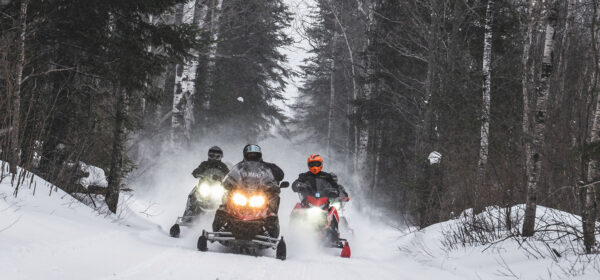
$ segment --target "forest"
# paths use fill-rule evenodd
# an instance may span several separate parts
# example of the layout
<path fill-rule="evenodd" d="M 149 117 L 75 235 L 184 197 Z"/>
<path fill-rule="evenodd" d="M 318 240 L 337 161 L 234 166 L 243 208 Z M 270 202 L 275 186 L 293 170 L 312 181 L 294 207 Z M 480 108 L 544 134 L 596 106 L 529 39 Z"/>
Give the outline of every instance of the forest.
<path fill-rule="evenodd" d="M 598 191 L 600 167 L 600 0 L 315 0 L 309 15 L 296 24 L 288 0 L 1 0 L 0 5 L 0 140 L 1 180 L 10 180 L 17 191 L 28 183 L 27 173 L 35 174 L 78 199 L 106 204 L 109 210 L 116 213 L 120 193 L 129 191 L 127 176 L 156 155 L 140 143 L 167 144 L 173 149 L 186 150 L 211 133 L 252 144 L 275 134 L 319 147 L 318 153 L 341 168 L 338 174 L 360 208 L 374 208 L 419 229 L 458 217 L 469 208 L 475 215 L 495 206 L 508 212 L 499 222 L 513 234 L 527 238 L 540 229 L 535 213 L 539 205 L 582 216 L 573 237 L 583 243 L 583 254 L 599 253 Z M 283 50 L 299 39 L 288 34 L 291 27 L 298 30 L 309 56 L 294 70 Z M 106 172 L 107 186 L 81 187 L 82 165 L 96 166 Z M 510 220 L 512 206 L 525 204 L 522 224 Z M 292 78 L 301 81 L 294 99 L 285 94 Z M 471 230 L 477 231 L 477 221 L 471 220 Z"/>

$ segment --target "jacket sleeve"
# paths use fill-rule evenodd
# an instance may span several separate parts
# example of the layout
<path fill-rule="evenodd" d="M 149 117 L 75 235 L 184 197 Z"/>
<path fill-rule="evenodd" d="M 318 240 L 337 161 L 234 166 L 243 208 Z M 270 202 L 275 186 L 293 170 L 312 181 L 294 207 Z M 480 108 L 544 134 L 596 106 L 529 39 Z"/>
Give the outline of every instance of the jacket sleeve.
<path fill-rule="evenodd" d="M 230 170 L 229 169 L 225 163 L 221 162 L 219 162 L 219 164 L 218 168 L 226 174 L 228 174 Z"/>
<path fill-rule="evenodd" d="M 306 182 L 306 180 L 305 176 L 302 175 L 304 174 L 300 174 L 298 178 L 298 179 L 295 180 L 292 185 L 292 190 L 295 192 L 300 192 L 304 191 Z"/>
<path fill-rule="evenodd" d="M 348 197 L 348 193 L 346 191 L 344 187 L 335 180 L 334 180 L 333 176 L 329 175 L 327 179 L 332 186 L 333 187 L 338 191 L 340 197 Z"/>
<path fill-rule="evenodd" d="M 276 165 L 272 163 L 266 163 L 267 165 L 271 170 L 275 180 L 278 182 L 280 182 L 282 181 L 284 177 L 284 173 L 282 169 Z"/>
<path fill-rule="evenodd" d="M 348 194 L 345 189 L 342 185 L 339 184 L 337 185 L 340 196 L 341 197 L 349 197 Z"/>
<path fill-rule="evenodd" d="M 197 168 L 193 170 L 192 174 L 195 178 L 199 178 L 202 173 L 206 170 L 206 162 L 202 162 Z"/>

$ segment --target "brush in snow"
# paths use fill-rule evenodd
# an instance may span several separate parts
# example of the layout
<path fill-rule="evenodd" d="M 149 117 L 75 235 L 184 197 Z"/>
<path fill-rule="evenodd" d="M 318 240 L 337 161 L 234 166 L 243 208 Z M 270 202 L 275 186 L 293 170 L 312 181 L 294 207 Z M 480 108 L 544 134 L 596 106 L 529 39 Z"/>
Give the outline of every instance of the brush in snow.
<path fill-rule="evenodd" d="M 325 188 L 320 190 L 313 194 L 301 193 L 301 202 L 296 204 L 290 215 L 290 221 L 293 226 L 298 226 L 314 230 L 317 234 L 322 245 L 328 247 L 338 248 L 342 249 L 340 257 L 350 258 L 350 248 L 346 239 L 340 238 L 339 228 L 340 218 L 336 207 L 331 202 L 336 200 L 338 193 L 335 189 L 329 189 Z"/>
<path fill-rule="evenodd" d="M 219 206 L 222 201 L 222 199 L 226 192 L 219 179 L 217 176 L 206 176 L 199 179 L 199 182 L 192 190 L 188 196 L 188 199 L 185 211 L 183 216 L 177 218 L 175 224 L 171 227 L 169 232 L 172 237 L 179 237 L 181 231 L 180 226 L 190 226 L 201 214 L 209 212 L 214 212 Z"/>
<path fill-rule="evenodd" d="M 269 200 L 266 195 L 260 187 L 255 187 L 251 188 L 237 188 L 232 191 L 227 200 L 227 202 L 222 209 L 217 210 L 213 227 L 213 232 L 203 231 L 198 240 L 197 248 L 201 251 L 208 251 L 207 242 L 217 242 L 238 252 L 244 254 L 257 255 L 258 251 L 271 248 L 276 251 L 276 258 L 283 260 L 286 258 L 286 245 L 283 237 L 279 238 L 279 223 L 277 217 L 269 215 Z M 282 182 L 279 188 L 284 188 L 289 186 L 289 182 Z"/>

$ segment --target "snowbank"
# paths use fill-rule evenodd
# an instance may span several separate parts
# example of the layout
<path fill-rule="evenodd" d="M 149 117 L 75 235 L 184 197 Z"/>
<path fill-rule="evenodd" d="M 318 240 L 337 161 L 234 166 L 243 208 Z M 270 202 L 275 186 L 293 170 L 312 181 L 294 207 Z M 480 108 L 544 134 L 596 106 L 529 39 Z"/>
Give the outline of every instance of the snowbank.
<path fill-rule="evenodd" d="M 581 240 L 575 240 L 581 229 L 581 217 L 554 209 L 538 206 L 537 211 L 536 234 L 529 239 L 518 236 L 524 213 L 524 205 L 518 205 L 510 208 L 512 229 L 506 228 L 506 209 L 497 207 L 489 207 L 473 221 L 470 210 L 463 213 L 456 219 L 433 225 L 422 230 L 412 232 L 403 237 L 399 243 L 399 247 L 405 254 L 425 263 L 445 269 L 462 276 L 466 279 L 501 279 L 505 278 L 522 279 L 600 279 L 600 255 L 584 255 Z M 474 227 L 479 227 L 479 233 L 474 233 Z M 465 233 L 467 228 L 471 233 Z"/>

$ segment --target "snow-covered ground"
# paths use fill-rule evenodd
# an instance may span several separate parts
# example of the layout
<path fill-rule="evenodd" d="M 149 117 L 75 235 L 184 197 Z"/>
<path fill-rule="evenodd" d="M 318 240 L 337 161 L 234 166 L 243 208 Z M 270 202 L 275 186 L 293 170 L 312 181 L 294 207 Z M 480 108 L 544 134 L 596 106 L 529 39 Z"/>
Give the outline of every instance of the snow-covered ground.
<path fill-rule="evenodd" d="M 349 259 L 339 258 L 339 250 L 332 249 L 324 250 L 315 246 L 311 240 L 289 230 L 287 217 L 298 197 L 289 190 L 283 190 L 280 210 L 282 233 L 288 243 L 288 260 L 281 261 L 274 258 L 274 252 L 268 250 L 258 257 L 233 254 L 218 244 L 209 244 L 209 252 L 196 251 L 196 240 L 203 227 L 208 229 L 213 217 L 203 217 L 203 222 L 196 228 L 184 228 L 180 239 L 168 237 L 168 229 L 183 210 L 187 195 L 195 183 L 189 172 L 204 158 L 208 145 L 198 144 L 195 150 L 161 157 L 150 167 L 133 174 L 128 183 L 134 189 L 134 193 L 121 196 L 120 214 L 107 216 L 85 206 L 59 190 L 50 191 L 50 184 L 36 177 L 31 185 L 22 185 L 16 198 L 8 176 L 0 184 L 0 279 L 253 279 L 538 279 L 600 279 L 600 273 L 593 268 L 597 261 L 587 262 L 582 258 L 564 252 L 564 244 L 550 244 L 566 256 L 553 259 L 541 242 L 521 245 L 514 239 L 508 239 L 492 246 L 479 246 L 449 250 L 442 245 L 443 233 L 455 228 L 458 224 L 456 220 L 434 225 L 418 232 L 411 232 L 409 228 L 396 228 L 374 221 L 354 211 L 349 211 L 348 216 L 356 234 L 349 238 L 353 256 Z M 276 162 L 286 171 L 286 180 L 291 180 L 305 169 L 305 155 L 311 151 L 309 144 L 292 150 L 290 141 L 280 139 L 262 141 L 265 160 Z M 241 157 L 241 145 L 222 145 L 225 151 L 225 160 L 235 164 Z M 543 254 L 532 253 L 522 248 L 535 248 Z M 581 267 L 588 267 L 585 274 L 580 273 Z M 557 211 L 568 218 L 573 216 Z M 548 210 L 541 207 L 540 214 Z M 324 166 L 330 170 L 336 167 Z"/>
<path fill-rule="evenodd" d="M 200 252 L 195 249 L 195 243 L 200 229 L 184 229 L 181 239 L 170 238 L 166 230 L 170 224 L 158 224 L 152 220 L 159 220 L 161 209 L 157 204 L 125 197 L 127 208 L 122 210 L 120 217 L 102 215 L 74 200 L 60 190 L 50 192 L 49 185 L 37 177 L 33 187 L 22 187 L 16 199 L 13 195 L 14 190 L 7 177 L 0 185 L 0 279 L 229 279 L 396 279 L 400 277 L 407 279 L 437 278 L 447 273 L 443 270 L 423 264 L 406 257 L 393 245 L 397 243 L 398 233 L 390 228 L 381 228 L 376 225 L 357 228 L 356 235 L 364 240 L 353 245 L 353 257 L 349 259 L 340 259 L 338 250 L 322 251 L 309 244 L 293 244 L 294 238 L 288 239 L 288 260 L 282 261 L 273 258 L 273 252 L 266 251 L 263 257 L 230 254 L 218 244 L 211 244 L 209 252 Z M 461 279 L 448 275 L 447 279 Z M 283 235 L 288 234 L 284 228 Z M 169 216 L 171 223 L 174 217 Z"/>

